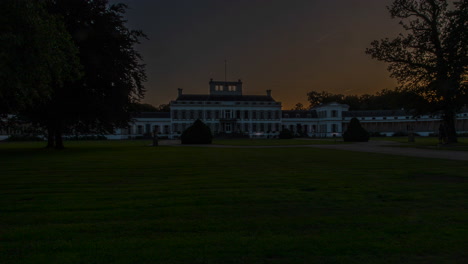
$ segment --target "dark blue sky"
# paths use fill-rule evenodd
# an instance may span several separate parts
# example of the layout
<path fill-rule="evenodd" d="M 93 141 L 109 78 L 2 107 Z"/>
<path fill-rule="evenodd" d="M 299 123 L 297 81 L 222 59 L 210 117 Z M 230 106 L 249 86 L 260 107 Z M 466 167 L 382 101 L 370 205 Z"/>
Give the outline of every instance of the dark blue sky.
<path fill-rule="evenodd" d="M 224 60 L 228 60 L 228 79 L 232 80 L 243 79 L 245 94 L 264 94 L 266 89 L 271 89 L 274 99 L 283 102 L 283 108 L 288 109 L 298 102 L 307 105 L 307 92 L 311 90 L 348 94 L 373 93 L 382 89 L 395 87 L 395 81 L 389 79 L 385 64 L 372 59 L 363 52 L 372 40 L 395 36 L 399 30 L 398 21 L 391 19 L 385 7 L 392 2 L 388 0 L 195 0 L 167 1 L 135 0 L 110 1 L 111 3 L 122 2 L 130 6 L 126 16 L 130 28 L 143 30 L 150 38 L 137 47 L 142 54 L 147 67 L 148 82 L 146 83 L 147 93 L 144 102 L 156 105 L 168 102 L 176 97 L 178 88 L 183 88 L 185 93 L 208 93 L 208 83 L 210 78 L 224 81 Z"/>

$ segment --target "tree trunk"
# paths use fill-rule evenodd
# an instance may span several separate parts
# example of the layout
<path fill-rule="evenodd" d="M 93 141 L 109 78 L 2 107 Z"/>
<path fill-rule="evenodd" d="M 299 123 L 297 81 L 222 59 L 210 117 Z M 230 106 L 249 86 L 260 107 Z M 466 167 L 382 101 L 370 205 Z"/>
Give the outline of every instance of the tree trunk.
<path fill-rule="evenodd" d="M 62 134 L 62 128 L 60 124 L 57 124 L 55 132 L 55 148 L 58 149 L 64 149 Z"/>
<path fill-rule="evenodd" d="M 48 134 L 47 139 L 47 144 L 46 148 L 64 149 L 63 141 L 63 137 L 62 139 L 63 133 L 61 123 L 58 121 L 54 120 L 50 122 L 49 122 L 47 126 L 47 130 Z"/>
<path fill-rule="evenodd" d="M 52 124 L 50 122 L 47 126 L 47 134 L 48 132 L 47 144 L 46 148 L 54 148 L 55 146 L 55 130 Z"/>
<path fill-rule="evenodd" d="M 458 142 L 455 124 L 456 116 L 452 111 L 445 111 L 443 119 L 445 130 L 446 139 L 444 139 L 445 143 L 456 143 Z"/>

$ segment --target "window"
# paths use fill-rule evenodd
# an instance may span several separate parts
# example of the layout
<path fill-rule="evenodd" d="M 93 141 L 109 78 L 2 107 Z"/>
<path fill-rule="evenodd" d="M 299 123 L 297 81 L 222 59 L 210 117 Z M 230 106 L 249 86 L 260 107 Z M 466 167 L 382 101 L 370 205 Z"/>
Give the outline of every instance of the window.
<path fill-rule="evenodd" d="M 332 132 L 335 133 L 337 132 L 337 126 L 338 128 L 337 124 L 332 124 Z"/>
<path fill-rule="evenodd" d="M 331 113 L 332 117 L 338 117 L 338 112 L 336 110 L 332 110 Z"/>
<path fill-rule="evenodd" d="M 224 115 L 225 118 L 231 118 L 231 110 L 225 110 Z"/>
<path fill-rule="evenodd" d="M 249 119 L 249 113 L 246 109 L 244 112 L 244 119 Z"/>
<path fill-rule="evenodd" d="M 236 86 L 229 86 L 228 89 L 230 91 L 236 91 Z"/>

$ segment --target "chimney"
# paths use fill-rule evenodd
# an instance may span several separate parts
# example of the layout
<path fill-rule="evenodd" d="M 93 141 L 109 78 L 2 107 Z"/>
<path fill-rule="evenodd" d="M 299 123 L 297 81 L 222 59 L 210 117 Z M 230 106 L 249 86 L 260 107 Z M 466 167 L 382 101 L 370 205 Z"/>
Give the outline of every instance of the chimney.
<path fill-rule="evenodd" d="M 266 90 L 267 96 L 270 97 L 271 97 L 271 90 Z"/>
<path fill-rule="evenodd" d="M 182 88 L 178 88 L 178 95 L 181 96 L 182 94 L 183 89 Z"/>

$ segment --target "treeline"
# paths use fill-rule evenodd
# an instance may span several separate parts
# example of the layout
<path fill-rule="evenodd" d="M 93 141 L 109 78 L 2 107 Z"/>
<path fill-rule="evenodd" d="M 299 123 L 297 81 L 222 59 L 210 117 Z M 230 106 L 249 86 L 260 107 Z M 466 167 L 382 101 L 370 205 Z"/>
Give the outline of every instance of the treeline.
<path fill-rule="evenodd" d="M 324 91 L 319 92 L 315 91 L 311 91 L 307 93 L 309 104 L 309 108 L 312 108 L 321 104 L 335 102 L 349 105 L 350 110 L 377 110 L 408 109 L 412 109 L 420 107 L 423 103 L 424 99 L 416 93 L 411 91 L 395 89 L 395 90 L 384 89 L 375 94 L 351 95 L 335 94 Z M 300 110 L 305 109 L 299 102 L 293 110 Z"/>
<path fill-rule="evenodd" d="M 170 112 L 170 105 L 168 104 L 162 104 L 158 106 L 157 107 L 150 104 L 144 103 L 136 103 L 132 104 L 132 111 L 135 112 Z"/>

